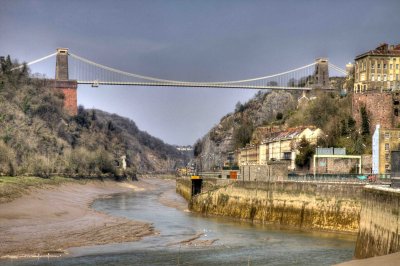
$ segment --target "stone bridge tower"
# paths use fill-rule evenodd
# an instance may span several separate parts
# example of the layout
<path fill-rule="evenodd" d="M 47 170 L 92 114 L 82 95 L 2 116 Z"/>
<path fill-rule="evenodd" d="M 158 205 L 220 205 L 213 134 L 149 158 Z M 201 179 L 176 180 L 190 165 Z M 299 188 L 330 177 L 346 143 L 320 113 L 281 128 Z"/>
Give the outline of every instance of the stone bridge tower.
<path fill-rule="evenodd" d="M 317 58 L 316 61 L 314 76 L 314 86 L 312 86 L 316 89 L 325 89 L 329 88 L 330 84 L 329 83 L 329 74 L 328 59 L 326 58 Z"/>
<path fill-rule="evenodd" d="M 56 61 L 55 82 L 55 89 L 62 91 L 64 95 L 64 107 L 67 112 L 71 115 L 77 115 L 77 81 L 73 80 L 69 80 L 68 65 L 68 48 L 58 48 L 57 51 Z"/>

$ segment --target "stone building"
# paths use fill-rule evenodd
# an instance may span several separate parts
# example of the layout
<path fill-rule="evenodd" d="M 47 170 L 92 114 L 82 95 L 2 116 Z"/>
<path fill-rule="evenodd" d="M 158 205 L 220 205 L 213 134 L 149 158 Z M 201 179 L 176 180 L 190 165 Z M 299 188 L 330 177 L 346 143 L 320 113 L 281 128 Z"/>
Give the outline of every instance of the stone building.
<path fill-rule="evenodd" d="M 379 46 L 375 49 L 359 55 L 355 59 L 355 73 L 354 92 L 357 93 L 373 90 L 384 91 L 400 90 L 400 81 L 399 77 L 400 71 L 400 44 L 396 45 L 389 45 L 385 43 Z"/>
<path fill-rule="evenodd" d="M 352 107 L 353 117 L 356 121 L 357 125 L 361 126 L 361 116 L 360 111 L 364 106 L 367 112 L 370 124 L 370 131 L 372 132 L 378 124 L 383 128 L 393 128 L 400 125 L 399 111 L 400 107 L 400 44 L 394 45 L 383 44 L 375 49 L 359 55 L 355 58 L 354 81 L 354 93 L 352 97 Z"/>
<path fill-rule="evenodd" d="M 259 164 L 259 145 L 249 145 L 245 147 L 239 150 L 239 165 L 252 165 Z"/>
<path fill-rule="evenodd" d="M 400 128 L 392 129 L 394 128 L 388 129 L 381 128 L 381 126 L 377 125 L 374 133 L 372 139 L 372 172 L 375 174 L 391 174 L 391 152 L 400 150 Z"/>
<path fill-rule="evenodd" d="M 319 137 L 323 135 L 322 129 L 317 129 L 313 127 L 298 127 L 296 128 L 290 128 L 282 131 L 276 132 L 263 140 L 259 145 L 249 145 L 241 149 L 237 152 L 238 156 L 238 162 L 239 166 L 250 165 L 265 165 L 272 161 L 283 161 L 287 163 L 290 170 L 295 170 L 295 159 L 298 152 L 297 146 L 303 137 L 311 143 L 316 144 Z"/>

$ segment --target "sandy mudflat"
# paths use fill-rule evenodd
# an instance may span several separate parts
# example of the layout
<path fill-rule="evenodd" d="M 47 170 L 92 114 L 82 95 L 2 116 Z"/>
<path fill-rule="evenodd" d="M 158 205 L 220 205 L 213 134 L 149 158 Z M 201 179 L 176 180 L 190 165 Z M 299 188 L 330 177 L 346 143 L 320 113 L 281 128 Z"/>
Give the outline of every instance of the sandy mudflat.
<path fill-rule="evenodd" d="M 0 258 L 14 256 L 18 257 L 44 255 L 52 255 L 63 254 L 66 248 L 82 246 L 133 241 L 137 240 L 144 236 L 154 234 L 154 228 L 149 224 L 111 216 L 91 209 L 90 205 L 94 199 L 114 193 L 148 189 L 151 185 L 142 181 L 131 183 L 120 183 L 109 181 L 102 182 L 94 181 L 86 184 L 67 183 L 60 186 L 50 186 L 44 189 L 34 189 L 28 194 L 8 203 L 0 204 Z"/>

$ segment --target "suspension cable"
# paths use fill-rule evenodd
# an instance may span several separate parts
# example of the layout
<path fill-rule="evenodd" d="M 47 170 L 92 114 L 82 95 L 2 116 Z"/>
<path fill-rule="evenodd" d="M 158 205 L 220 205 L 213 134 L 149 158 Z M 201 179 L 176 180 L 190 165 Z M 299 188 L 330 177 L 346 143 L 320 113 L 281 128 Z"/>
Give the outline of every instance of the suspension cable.
<path fill-rule="evenodd" d="M 339 72 L 343 74 L 347 75 L 347 71 L 331 63 L 329 63 L 329 67 L 330 66 Z"/>
<path fill-rule="evenodd" d="M 199 82 L 179 81 L 173 80 L 163 79 L 147 76 L 140 75 L 120 70 L 103 65 L 94 62 L 76 55 L 71 53 L 69 53 L 70 56 L 76 59 L 100 68 L 116 73 L 137 78 L 143 79 L 151 81 L 161 82 L 174 83 L 185 84 L 183 83 L 192 84 L 231 84 L 248 82 L 271 78 L 279 76 L 303 69 L 307 68 L 316 64 L 316 62 L 291 70 L 276 74 L 262 77 L 248 79 L 231 81 L 217 82 Z"/>
<path fill-rule="evenodd" d="M 57 53 L 57 52 L 54 53 L 49 55 L 33 61 L 25 64 L 28 65 L 26 66 L 32 65 L 34 64 L 42 61 L 52 57 L 58 54 Z M 20 65 L 11 69 L 11 71 L 13 71 L 17 69 L 21 69 L 24 65 L 23 63 L 22 65 Z"/>

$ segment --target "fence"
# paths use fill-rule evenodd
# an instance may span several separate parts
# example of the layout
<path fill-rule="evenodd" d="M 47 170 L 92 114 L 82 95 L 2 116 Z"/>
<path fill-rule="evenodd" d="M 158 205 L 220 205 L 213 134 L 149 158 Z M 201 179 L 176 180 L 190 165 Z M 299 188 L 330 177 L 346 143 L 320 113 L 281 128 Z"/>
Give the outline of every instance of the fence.
<path fill-rule="evenodd" d="M 390 182 L 391 178 L 390 174 L 379 174 L 381 175 L 376 174 L 372 175 L 372 174 L 368 175 L 356 174 L 319 174 L 315 175 L 311 174 L 302 174 L 302 175 L 294 173 L 288 173 L 288 180 L 299 181 L 329 181 L 352 182 Z"/>

